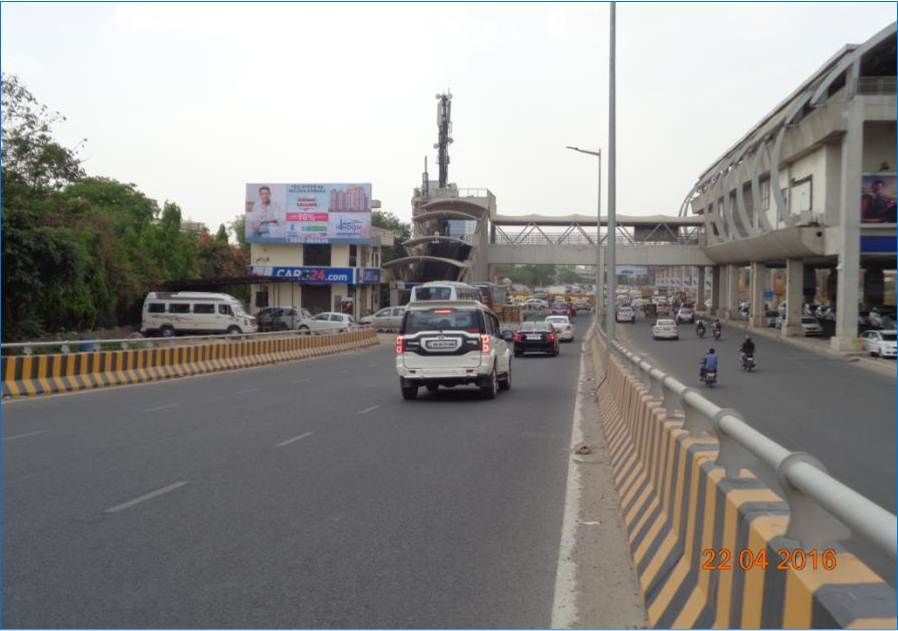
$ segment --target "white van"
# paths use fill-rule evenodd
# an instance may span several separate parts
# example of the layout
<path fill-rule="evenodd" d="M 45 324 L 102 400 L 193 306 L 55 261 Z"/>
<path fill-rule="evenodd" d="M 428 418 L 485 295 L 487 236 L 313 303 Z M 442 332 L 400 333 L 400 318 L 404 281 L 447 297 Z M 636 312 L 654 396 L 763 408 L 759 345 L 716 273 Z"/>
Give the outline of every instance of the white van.
<path fill-rule="evenodd" d="M 149 292 L 143 306 L 141 332 L 146 336 L 160 335 L 164 337 L 171 337 L 175 335 L 202 335 L 220 333 L 256 333 L 258 328 L 256 319 L 246 313 L 241 302 L 232 296 L 226 294 L 199 292 Z"/>
<path fill-rule="evenodd" d="M 430 281 L 413 287 L 411 292 L 410 303 L 430 301 L 444 301 L 467 300 L 482 302 L 482 297 L 479 288 L 463 283 L 452 281 Z"/>

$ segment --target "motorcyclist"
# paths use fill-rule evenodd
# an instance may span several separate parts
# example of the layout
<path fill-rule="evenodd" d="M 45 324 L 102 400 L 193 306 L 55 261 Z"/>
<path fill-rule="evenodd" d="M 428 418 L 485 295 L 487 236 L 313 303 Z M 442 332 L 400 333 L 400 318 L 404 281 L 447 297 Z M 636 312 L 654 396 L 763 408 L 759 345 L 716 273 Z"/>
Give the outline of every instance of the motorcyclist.
<path fill-rule="evenodd" d="M 704 332 L 706 328 L 705 322 L 704 322 L 703 318 L 699 317 L 696 320 L 696 332 L 699 334 Z"/>
<path fill-rule="evenodd" d="M 746 355 L 754 356 L 755 350 L 755 344 L 750 335 L 746 335 L 744 340 L 740 347 L 740 351 L 742 358 Z"/>
<path fill-rule="evenodd" d="M 711 348 L 705 356 L 703 357 L 701 367 L 700 378 L 704 380 L 706 372 L 710 371 L 713 372 L 717 372 L 718 368 L 718 357 L 715 353 L 715 349 Z"/>

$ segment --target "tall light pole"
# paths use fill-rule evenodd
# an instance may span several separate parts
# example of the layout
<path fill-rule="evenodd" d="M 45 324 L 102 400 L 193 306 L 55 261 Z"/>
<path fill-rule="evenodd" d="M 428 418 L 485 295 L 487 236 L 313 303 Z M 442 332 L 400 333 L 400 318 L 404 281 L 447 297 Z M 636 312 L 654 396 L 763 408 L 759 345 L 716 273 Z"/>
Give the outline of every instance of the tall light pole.
<path fill-rule="evenodd" d="M 609 104 L 609 134 L 608 138 L 609 170 L 608 233 L 608 263 L 607 322 L 606 329 L 609 340 L 614 340 L 616 279 L 616 260 L 615 253 L 616 231 L 616 154 L 615 69 L 616 3 L 612 1 L 610 5 Z"/>
<path fill-rule="evenodd" d="M 602 290 L 604 275 L 604 259 L 602 252 L 600 241 L 601 213 L 601 196 L 602 170 L 601 149 L 594 151 L 586 150 L 577 147 L 569 146 L 565 148 L 582 153 L 598 157 L 598 184 L 597 207 L 597 226 L 596 249 L 596 269 L 595 292 L 595 311 L 597 321 L 601 324 L 599 316 L 603 296 Z"/>

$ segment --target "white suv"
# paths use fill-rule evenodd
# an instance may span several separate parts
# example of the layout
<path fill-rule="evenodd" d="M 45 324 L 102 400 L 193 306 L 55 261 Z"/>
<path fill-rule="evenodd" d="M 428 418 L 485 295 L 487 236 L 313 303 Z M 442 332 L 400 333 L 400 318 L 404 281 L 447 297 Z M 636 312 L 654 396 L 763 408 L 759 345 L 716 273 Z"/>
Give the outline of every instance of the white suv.
<path fill-rule="evenodd" d="M 508 390 L 511 386 L 511 365 L 513 351 L 502 335 L 498 318 L 488 307 L 475 300 L 408 303 L 399 335 L 396 339 L 396 364 L 403 399 L 415 399 L 420 385 L 433 392 L 441 386 L 449 386 L 476 384 L 485 398 L 495 398 L 499 390 Z"/>

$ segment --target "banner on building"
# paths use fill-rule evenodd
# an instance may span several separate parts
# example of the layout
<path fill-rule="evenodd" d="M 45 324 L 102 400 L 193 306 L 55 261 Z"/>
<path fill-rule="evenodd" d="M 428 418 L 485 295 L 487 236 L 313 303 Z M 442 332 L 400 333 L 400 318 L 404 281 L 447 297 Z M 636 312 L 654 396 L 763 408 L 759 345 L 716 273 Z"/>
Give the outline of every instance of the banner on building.
<path fill-rule="evenodd" d="M 365 245 L 371 242 L 371 183 L 308 184 L 252 183 L 246 185 L 245 206 L 245 238 L 248 243 L 347 244 Z"/>
<path fill-rule="evenodd" d="M 862 223 L 896 223 L 896 174 L 889 174 L 877 173 L 875 174 L 863 174 L 862 179 L 862 188 L 860 214 Z"/>

